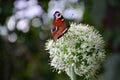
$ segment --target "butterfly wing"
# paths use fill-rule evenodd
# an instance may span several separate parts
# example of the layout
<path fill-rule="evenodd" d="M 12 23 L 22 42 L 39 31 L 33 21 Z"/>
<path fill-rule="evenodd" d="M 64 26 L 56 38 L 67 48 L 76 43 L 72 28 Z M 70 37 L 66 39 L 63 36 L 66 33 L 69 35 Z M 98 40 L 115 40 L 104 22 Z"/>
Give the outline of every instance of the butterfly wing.
<path fill-rule="evenodd" d="M 55 41 L 62 36 L 68 31 L 69 27 L 68 23 L 67 25 L 66 23 L 63 16 L 62 17 L 61 13 L 57 12 L 55 12 L 54 17 L 53 26 L 51 30 L 53 40 Z"/>
<path fill-rule="evenodd" d="M 53 26 L 51 33 L 52 31 L 52 37 L 54 41 L 55 41 L 61 37 L 67 32 L 68 28 L 66 27 L 67 28 L 63 28 L 56 26 L 54 28 Z"/>

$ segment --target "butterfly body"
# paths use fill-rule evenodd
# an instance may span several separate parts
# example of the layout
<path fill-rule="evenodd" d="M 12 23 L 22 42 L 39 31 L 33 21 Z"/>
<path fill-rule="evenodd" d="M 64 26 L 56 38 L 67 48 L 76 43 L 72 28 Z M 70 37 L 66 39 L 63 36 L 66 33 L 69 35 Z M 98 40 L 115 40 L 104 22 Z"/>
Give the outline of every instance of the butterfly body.
<path fill-rule="evenodd" d="M 55 41 L 66 33 L 69 28 L 69 24 L 66 23 L 64 18 L 61 14 L 60 12 L 56 11 L 54 14 L 53 26 L 51 30 L 53 40 Z"/>

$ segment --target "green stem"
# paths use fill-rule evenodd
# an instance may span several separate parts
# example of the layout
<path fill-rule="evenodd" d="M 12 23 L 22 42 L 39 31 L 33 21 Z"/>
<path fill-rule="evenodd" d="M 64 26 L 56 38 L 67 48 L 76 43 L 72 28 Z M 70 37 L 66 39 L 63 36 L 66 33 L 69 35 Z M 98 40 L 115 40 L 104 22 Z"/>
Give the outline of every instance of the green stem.
<path fill-rule="evenodd" d="M 74 71 L 74 67 L 71 67 L 71 80 L 76 80 L 76 75 Z"/>

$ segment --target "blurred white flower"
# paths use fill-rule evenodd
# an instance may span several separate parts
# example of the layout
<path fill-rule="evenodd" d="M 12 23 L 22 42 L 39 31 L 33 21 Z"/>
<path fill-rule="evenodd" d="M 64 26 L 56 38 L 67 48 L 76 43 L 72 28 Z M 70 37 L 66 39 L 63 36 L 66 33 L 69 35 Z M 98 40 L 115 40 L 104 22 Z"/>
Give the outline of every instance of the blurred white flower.
<path fill-rule="evenodd" d="M 16 20 L 14 16 L 11 16 L 7 22 L 7 26 L 8 30 L 13 31 L 15 28 L 15 22 Z"/>
<path fill-rule="evenodd" d="M 18 20 L 17 26 L 16 26 L 18 30 L 25 32 L 28 32 L 29 30 L 29 20 L 27 19 L 23 19 L 19 21 Z"/>
<path fill-rule="evenodd" d="M 12 33 L 8 35 L 8 40 L 12 43 L 16 41 L 17 39 L 17 34 L 16 33 Z"/>
<path fill-rule="evenodd" d="M 54 40 L 48 40 L 48 42 L 46 44 L 46 50 L 49 50 L 50 57 L 51 63 L 50 63 L 52 67 L 61 72 L 61 71 L 65 71 L 68 75 L 72 74 L 70 72 L 71 66 L 73 66 L 76 74 L 80 76 L 84 76 L 85 79 L 95 78 L 97 70 L 99 70 L 102 62 L 105 60 L 105 54 L 104 45 L 105 45 L 104 41 L 102 37 L 97 30 L 94 29 L 94 27 L 87 25 L 81 24 L 77 24 L 73 23 L 69 26 L 71 26 L 67 33 L 55 42 L 52 41 Z"/>
<path fill-rule="evenodd" d="M 0 35 L 3 36 L 7 36 L 8 34 L 8 30 L 6 26 L 2 26 L 0 23 Z"/>
<path fill-rule="evenodd" d="M 58 11 L 64 14 L 62 15 L 67 19 L 73 19 L 79 22 L 80 21 L 81 21 L 83 16 L 84 10 L 84 3 L 80 2 L 77 1 L 79 0 L 51 0 L 50 2 L 49 0 L 48 9 L 48 16 L 49 18 L 53 18 L 53 15 L 55 11 Z"/>

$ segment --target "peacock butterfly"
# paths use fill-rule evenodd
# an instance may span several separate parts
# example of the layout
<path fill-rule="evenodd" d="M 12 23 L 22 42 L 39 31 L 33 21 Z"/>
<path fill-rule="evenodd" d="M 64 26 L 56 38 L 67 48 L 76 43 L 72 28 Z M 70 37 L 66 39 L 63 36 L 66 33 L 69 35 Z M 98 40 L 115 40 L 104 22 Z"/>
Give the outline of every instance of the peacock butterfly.
<path fill-rule="evenodd" d="M 54 14 L 53 26 L 51 30 L 52 37 L 54 41 L 55 41 L 64 35 L 68 30 L 70 26 L 68 23 L 67 24 L 62 14 L 58 11 L 57 10 Z"/>

